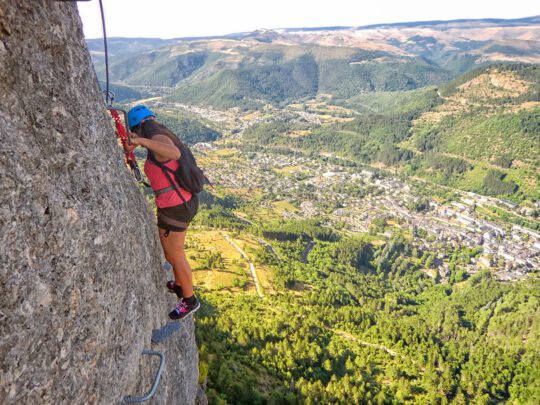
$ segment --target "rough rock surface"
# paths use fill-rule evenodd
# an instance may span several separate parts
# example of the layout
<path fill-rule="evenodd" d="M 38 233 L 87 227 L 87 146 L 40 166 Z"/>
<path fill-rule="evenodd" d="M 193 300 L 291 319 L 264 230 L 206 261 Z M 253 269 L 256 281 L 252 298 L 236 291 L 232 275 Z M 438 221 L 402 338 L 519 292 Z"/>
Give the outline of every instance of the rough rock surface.
<path fill-rule="evenodd" d="M 174 300 L 164 289 L 165 275 L 160 265 L 163 259 L 152 212 L 123 162 L 86 47 L 75 2 L 0 0 L 0 340 L 0 404 L 94 404 L 119 403 L 124 395 L 144 393 L 149 387 L 157 366 L 157 361 L 140 353 L 145 348 L 163 351 L 166 356 L 165 370 L 153 403 L 194 404 L 198 386 L 198 356 L 192 318 L 183 321 L 180 330 L 163 343 L 152 345 L 150 339 L 152 329 L 165 325 Z"/>

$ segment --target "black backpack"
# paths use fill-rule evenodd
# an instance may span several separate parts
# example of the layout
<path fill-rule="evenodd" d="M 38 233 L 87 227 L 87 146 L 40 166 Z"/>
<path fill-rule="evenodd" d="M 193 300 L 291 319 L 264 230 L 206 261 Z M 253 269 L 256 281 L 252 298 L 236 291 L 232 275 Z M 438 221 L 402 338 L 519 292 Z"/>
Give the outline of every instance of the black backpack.
<path fill-rule="evenodd" d="M 173 180 L 171 174 L 176 180 L 179 186 L 193 194 L 197 194 L 203 191 L 204 184 L 208 184 L 213 187 L 212 183 L 208 179 L 203 172 L 198 166 L 195 158 L 189 147 L 185 144 L 177 140 L 176 145 L 180 149 L 181 156 L 178 160 L 179 166 L 176 170 L 171 169 L 156 160 L 153 153 L 149 152 L 148 156 L 151 161 L 159 167 L 161 168 L 171 185 L 171 189 L 175 190 L 185 204 L 186 202 L 183 196 Z M 162 190 L 166 191 L 167 189 Z"/>

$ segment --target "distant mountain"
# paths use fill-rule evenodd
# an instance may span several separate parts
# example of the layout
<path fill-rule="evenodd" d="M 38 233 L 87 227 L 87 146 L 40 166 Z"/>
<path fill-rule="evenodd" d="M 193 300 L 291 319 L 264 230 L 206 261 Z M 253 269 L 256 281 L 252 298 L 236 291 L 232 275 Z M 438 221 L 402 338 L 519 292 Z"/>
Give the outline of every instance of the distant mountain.
<path fill-rule="evenodd" d="M 126 38 L 114 37 L 112 38 L 108 38 L 107 45 L 110 56 L 116 56 L 126 54 L 131 54 L 154 49 L 165 46 L 175 45 L 179 41 L 175 39 L 166 40 L 155 38 Z M 103 38 L 99 39 L 90 39 L 86 40 L 90 53 L 94 56 L 103 56 L 104 50 Z"/>
<path fill-rule="evenodd" d="M 126 86 L 144 86 L 163 87 L 171 99 L 187 103 L 211 105 L 218 108 L 240 107 L 245 108 L 256 108 L 268 103 L 277 105 L 322 94 L 329 94 L 337 101 L 350 99 L 367 92 L 409 90 L 445 82 L 475 67 L 500 62 L 540 63 L 540 16 L 513 20 L 468 20 L 420 22 L 376 25 L 364 27 L 295 28 L 275 30 L 259 30 L 249 33 L 238 33 L 227 36 L 198 39 L 179 38 L 170 40 L 113 38 L 109 40 L 111 79 L 113 83 Z M 103 45 L 101 40 L 88 40 L 99 75 L 103 76 Z"/>
<path fill-rule="evenodd" d="M 169 39 L 149 38 L 130 38 L 114 37 L 110 38 L 108 43 L 109 49 L 112 54 L 137 52 L 133 47 L 139 47 L 138 51 L 153 49 L 157 47 L 172 45 L 179 42 L 185 42 L 205 40 L 226 39 L 236 40 L 248 37 L 260 32 L 267 32 L 272 31 L 285 33 L 308 32 L 342 31 L 379 29 L 436 27 L 440 29 L 455 28 L 504 27 L 535 26 L 540 24 L 540 16 L 535 16 L 515 19 L 462 19 L 407 22 L 374 24 L 362 26 L 338 26 L 316 27 L 303 27 L 275 29 L 262 29 L 251 32 L 243 32 L 214 36 L 203 36 L 181 37 Z M 87 39 L 88 47 L 91 51 L 103 52 L 103 41 L 100 37 L 93 39 Z"/>
<path fill-rule="evenodd" d="M 384 24 L 375 24 L 357 27 L 360 29 L 384 28 L 407 27 L 409 28 L 425 26 L 438 26 L 453 27 L 457 26 L 462 27 L 469 25 L 472 27 L 485 26 L 495 26 L 502 27 L 535 25 L 540 24 L 540 16 L 531 16 L 533 17 L 528 17 L 513 19 L 497 19 L 493 18 L 475 19 L 438 20 L 426 21 L 407 22 Z"/>
<path fill-rule="evenodd" d="M 208 55 L 205 64 L 197 70 L 195 75 L 176 85 L 169 98 L 189 103 L 208 104 L 221 108 L 236 107 L 255 108 L 268 103 L 277 105 L 305 98 L 312 98 L 320 94 L 330 94 L 336 99 L 347 99 L 359 93 L 375 91 L 408 90 L 448 80 L 451 76 L 446 70 L 422 58 L 414 58 L 398 56 L 382 51 L 369 51 L 340 47 L 324 47 L 313 45 L 251 44 L 248 48 L 240 46 L 230 49 L 228 54 L 218 56 L 214 54 Z"/>

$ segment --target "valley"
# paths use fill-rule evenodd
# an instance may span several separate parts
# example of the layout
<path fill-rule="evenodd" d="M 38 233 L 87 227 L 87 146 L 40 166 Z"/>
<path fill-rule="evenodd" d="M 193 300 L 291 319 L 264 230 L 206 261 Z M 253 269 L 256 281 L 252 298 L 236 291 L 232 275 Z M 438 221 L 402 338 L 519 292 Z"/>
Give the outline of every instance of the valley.
<path fill-rule="evenodd" d="M 540 104 L 539 32 L 537 17 L 519 20 L 435 22 L 373 27 L 302 30 L 264 30 L 218 38 L 154 41 L 116 39 L 111 73 L 123 108 L 145 102 L 161 121 L 188 143 L 213 185 L 200 194 L 201 207 L 186 239 L 186 252 L 192 266 L 196 292 L 202 302 L 196 330 L 200 351 L 200 377 L 211 404 L 313 404 L 412 403 L 452 404 L 534 403 L 540 394 L 537 348 L 540 343 Z M 91 44 L 100 74 L 99 43 Z"/>
<path fill-rule="evenodd" d="M 320 218 L 325 226 L 349 234 L 370 232 L 387 240 L 396 234 L 405 233 L 423 253 L 418 262 L 425 262 L 429 258 L 428 274 L 447 280 L 451 273 L 450 267 L 456 268 L 451 256 L 456 249 L 467 248 L 476 251 L 467 263 L 461 263 L 470 275 L 484 268 L 492 269 L 500 280 L 518 280 L 540 267 L 540 221 L 536 218 L 540 207 L 539 201 L 522 204 L 506 199 L 491 197 L 447 186 L 431 179 L 415 175 L 405 176 L 398 169 L 375 162 L 364 162 L 327 152 L 308 152 L 297 147 L 287 147 L 286 142 L 276 147 L 256 148 L 242 140 L 245 130 L 254 126 L 286 119 L 293 125 L 298 122 L 307 123 L 304 130 L 288 130 L 284 137 L 291 139 L 300 138 L 313 131 L 309 126 L 317 127 L 334 124 L 336 119 L 352 120 L 356 112 L 327 104 L 325 97 L 303 103 L 306 108 L 295 105 L 280 109 L 269 105 L 263 111 L 216 110 L 207 107 L 168 103 L 165 98 L 146 101 L 158 112 L 192 114 L 224 132 L 223 138 L 219 141 L 198 143 L 194 147 L 198 154 L 200 162 L 221 193 L 238 197 L 247 206 L 243 212 L 236 212 L 243 218 L 259 224 L 269 220 L 285 219 L 298 220 Z M 256 195 L 259 201 L 256 205 L 249 202 Z M 352 118 L 340 118 L 346 113 Z M 459 154 L 449 158 L 458 159 Z"/>
<path fill-rule="evenodd" d="M 534 269 L 540 268 L 540 234 L 536 231 L 495 219 L 490 210 L 494 208 L 519 215 L 515 206 L 507 202 L 469 193 L 458 193 L 448 201 L 429 198 L 427 190 L 423 190 L 424 197 L 419 197 L 419 191 L 425 183 L 415 182 L 412 187 L 406 182 L 370 168 L 349 168 L 326 162 L 324 157 L 314 160 L 303 156 L 287 155 L 269 155 L 262 153 L 243 153 L 236 149 L 229 149 L 229 156 L 236 156 L 234 161 L 224 162 L 208 167 L 207 174 L 227 193 L 245 189 L 245 196 L 262 195 L 263 199 L 249 219 L 253 221 L 264 222 L 265 216 L 258 215 L 262 209 L 275 214 L 278 203 L 285 202 L 290 206 L 280 213 L 282 218 L 299 220 L 322 217 L 326 226 L 352 233 L 365 233 L 370 231 L 385 238 L 391 238 L 395 233 L 404 232 L 414 240 L 414 244 L 436 257 L 432 265 L 443 279 L 449 276 L 449 260 L 454 248 L 477 248 L 478 252 L 466 266 L 468 273 L 472 274 L 483 268 L 498 269 L 497 275 L 504 279 L 519 279 Z M 213 150 L 203 149 L 200 159 L 203 165 Z M 533 217 L 524 217 L 532 223 L 536 223 Z M 238 171 L 246 174 L 238 177 Z M 436 189 L 437 185 L 428 186 Z"/>
<path fill-rule="evenodd" d="M 343 114 L 343 110 L 328 108 L 323 98 L 302 104 L 308 108 L 269 106 L 261 111 L 216 110 L 202 106 L 191 107 L 161 100 L 155 102 L 154 109 L 185 113 L 210 125 L 222 134 L 218 140 L 195 143 L 192 148 L 204 170 L 215 186 L 203 200 L 205 204 L 188 240 L 187 253 L 194 267 L 194 280 L 204 304 L 198 319 L 198 336 L 201 343 L 202 379 L 207 379 L 209 403 L 363 403 L 371 401 L 381 403 L 446 403 L 444 397 L 454 402 L 505 400 L 511 395 L 529 402 L 521 387 L 531 387 L 536 361 L 531 355 L 533 345 L 540 340 L 537 278 L 540 265 L 540 238 L 534 200 L 520 203 L 465 191 L 376 162 L 364 162 L 333 152 L 306 150 L 294 144 L 264 145 L 245 141 L 246 130 L 282 119 L 314 125 L 334 125 L 332 114 Z M 304 136 L 313 129 L 286 131 L 287 140 Z M 457 349 L 452 342 L 473 345 L 467 349 Z M 508 378 L 501 380 L 502 370 L 511 370 Z M 302 114 L 309 108 L 309 120 Z"/>

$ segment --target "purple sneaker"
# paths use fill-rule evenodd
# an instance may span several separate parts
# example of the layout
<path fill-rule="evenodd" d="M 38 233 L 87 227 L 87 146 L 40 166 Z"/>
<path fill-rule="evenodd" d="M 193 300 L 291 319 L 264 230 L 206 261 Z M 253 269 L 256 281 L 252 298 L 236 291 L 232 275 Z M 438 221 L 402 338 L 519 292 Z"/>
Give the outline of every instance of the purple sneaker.
<path fill-rule="evenodd" d="M 173 320 L 180 320 L 184 318 L 190 314 L 196 312 L 200 307 L 200 303 L 196 298 L 194 304 L 188 304 L 182 299 L 180 299 L 176 307 L 169 314 L 169 318 Z"/>

